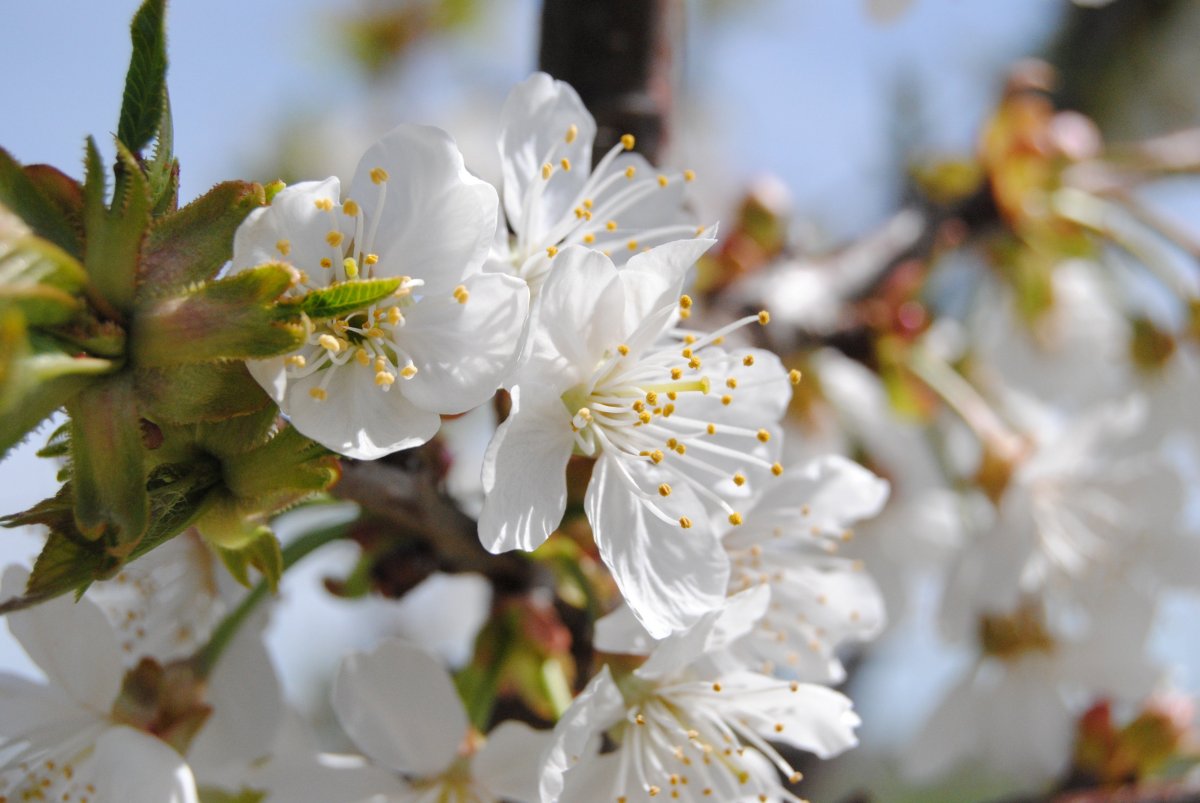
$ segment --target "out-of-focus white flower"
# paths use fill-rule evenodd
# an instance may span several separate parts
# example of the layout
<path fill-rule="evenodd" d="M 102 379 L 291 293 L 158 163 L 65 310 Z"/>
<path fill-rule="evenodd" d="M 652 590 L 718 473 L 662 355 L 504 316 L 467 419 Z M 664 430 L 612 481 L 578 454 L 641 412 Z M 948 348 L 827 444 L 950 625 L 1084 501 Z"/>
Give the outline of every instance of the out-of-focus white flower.
<path fill-rule="evenodd" d="M 44 684 L 0 672 L 0 798 L 10 800 L 70 800 L 86 803 L 125 801 L 132 803 L 194 803 L 198 800 L 194 777 L 183 756 L 158 738 L 113 719 L 113 707 L 122 688 L 124 670 L 118 637 L 100 611 L 86 599 L 76 603 L 62 597 L 5 617 L 10 630 L 47 678 Z M 11 566 L 3 576 L 4 597 L 24 588 L 26 572 Z"/>
<path fill-rule="evenodd" d="M 1094 625 L 1082 635 L 1056 635 L 1048 631 L 1035 609 L 1023 608 L 1013 615 L 984 618 L 979 628 L 984 653 L 976 664 L 947 694 L 905 752 L 903 767 L 914 778 L 933 778 L 972 758 L 987 768 L 1031 784 L 1059 777 L 1070 759 L 1077 717 L 1095 700 L 1102 697 L 1133 703 L 1152 691 L 1160 675 L 1147 657 L 1146 642 L 1155 612 L 1152 599 L 1115 589 L 1097 606 Z"/>
<path fill-rule="evenodd" d="M 442 413 L 461 413 L 484 402 L 503 381 L 517 358 L 528 311 L 528 288 L 512 277 L 481 271 L 498 218 L 495 190 L 469 174 L 453 141 L 439 129 L 402 125 L 366 152 L 344 202 L 337 178 L 298 184 L 280 191 L 269 207 L 251 212 L 234 237 L 234 272 L 268 262 L 288 262 L 301 272 L 297 292 L 360 278 L 403 278 L 397 293 L 357 313 L 311 324 L 306 344 L 289 356 L 247 363 L 250 371 L 302 433 L 344 455 L 367 460 L 423 443 L 436 434 Z"/>
<path fill-rule="evenodd" d="M 683 185 L 694 177 L 690 170 L 672 174 L 657 173 L 645 159 L 633 152 L 634 138 L 627 134 L 592 168 L 592 148 L 597 125 L 572 87 L 543 73 L 536 73 L 513 89 L 502 110 L 499 146 L 503 169 L 503 204 L 512 237 L 501 227 L 489 269 L 509 273 L 525 280 L 536 295 L 554 265 L 553 255 L 567 245 L 584 245 L 607 253 L 618 265 L 645 248 L 696 235 L 683 209 Z"/>
<path fill-rule="evenodd" d="M 1180 551 L 1160 549 L 1157 542 L 1195 542 L 1184 534 L 1179 521 L 1183 500 L 1182 482 L 1172 464 L 1156 449 L 1135 450 L 1127 444 L 1140 440 L 1146 405 L 1136 396 L 1123 403 L 1104 405 L 1068 423 L 1048 416 L 1034 432 L 1033 452 L 1019 462 L 1005 487 L 993 525 L 965 548 L 952 575 L 946 598 L 945 621 L 951 634 L 968 630 L 979 615 L 1014 610 L 1025 597 L 1051 605 L 1051 612 L 1091 606 L 1095 598 L 1105 598 L 1109 586 L 1148 577 L 1152 586 L 1160 573 L 1174 574 L 1171 566 L 1155 566 L 1154 555 L 1180 555 Z"/>
<path fill-rule="evenodd" d="M 565 466 L 573 452 L 597 458 L 584 503 L 600 553 L 637 617 L 655 638 L 686 628 L 725 600 L 729 564 L 711 517 L 740 525 L 743 516 L 732 504 L 747 498 L 751 489 L 781 473 L 773 433 L 790 396 L 789 376 L 772 353 L 754 349 L 725 350 L 714 343 L 741 326 L 767 318 L 751 316 L 705 336 L 669 337 L 668 326 L 690 299 L 678 295 L 683 273 L 712 240 L 674 242 L 636 256 L 621 270 L 599 252 L 576 247 L 564 249 L 542 291 L 541 315 L 529 361 L 517 372 L 512 413 L 494 437 L 484 464 L 485 501 L 480 521 L 480 537 L 491 551 L 537 548 L 560 523 L 566 504 Z"/>
<path fill-rule="evenodd" d="M 618 682 L 604 666 L 559 721 L 543 767 L 540 790 L 542 802 L 588 800 L 642 800 L 647 795 L 687 801 L 800 800 L 782 787 L 778 770 L 794 783 L 800 776 L 767 740 L 829 757 L 857 744 L 853 731 L 859 721 L 846 697 L 822 686 L 778 680 L 746 670 L 720 671 L 709 660 L 754 628 L 769 604 L 770 589 L 760 586 L 733 597 L 723 611 L 707 613 L 693 628 L 659 642 L 644 665 Z M 605 733 L 618 743 L 615 751 L 601 755 L 596 752 Z"/>
<path fill-rule="evenodd" d="M 386 640 L 370 653 L 350 655 L 343 663 L 334 682 L 333 703 L 338 718 L 349 735 L 377 767 L 392 772 L 385 787 L 362 799 L 377 803 L 431 803 L 447 799 L 487 803 L 503 799 L 529 803 L 537 799 L 537 761 L 548 741 L 548 733 L 540 733 L 522 723 L 508 721 L 493 730 L 481 747 L 480 738 L 469 729 L 467 717 L 449 676 L 438 662 L 422 650 L 397 640 Z M 300 782 L 293 788 L 274 790 L 280 800 L 323 803 L 327 798 L 315 797 Z M 337 798 L 350 801 L 344 794 Z"/>

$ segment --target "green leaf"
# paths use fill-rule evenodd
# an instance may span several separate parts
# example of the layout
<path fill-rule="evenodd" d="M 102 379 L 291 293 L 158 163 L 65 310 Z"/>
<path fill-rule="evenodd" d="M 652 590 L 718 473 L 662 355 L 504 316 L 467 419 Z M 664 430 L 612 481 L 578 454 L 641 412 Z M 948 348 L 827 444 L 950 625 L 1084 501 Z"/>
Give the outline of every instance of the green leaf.
<path fill-rule="evenodd" d="M 128 553 L 146 533 L 149 519 L 149 503 L 146 485 L 147 477 L 136 391 L 131 373 L 124 373 L 91 385 L 79 393 L 67 406 L 71 419 L 71 434 L 75 521 L 79 531 L 90 540 L 104 537 Z"/>
<path fill-rule="evenodd" d="M 169 94 L 164 85 L 163 94 L 163 110 L 156 140 L 153 158 L 145 164 L 145 170 L 152 197 L 152 214 L 157 217 L 176 210 L 178 201 L 179 163 L 173 154 L 173 123 Z"/>
<path fill-rule="evenodd" d="M 82 256 L 82 242 L 78 230 L 63 211 L 37 184 L 6 151 L 0 148 L 0 203 L 7 207 L 30 227 L 34 233 L 56 245 L 76 258 Z"/>
<path fill-rule="evenodd" d="M 237 273 L 227 278 L 188 289 L 180 295 L 145 300 L 138 313 L 138 326 L 132 334 L 131 351 L 136 364 L 142 367 L 161 367 L 219 360 L 267 358 L 292 351 L 304 341 L 306 333 L 294 305 L 281 305 L 274 302 L 298 279 L 295 270 L 283 264 L 271 263 Z"/>
<path fill-rule="evenodd" d="M 49 458 L 65 458 L 69 456 L 70 443 L 69 439 L 70 423 L 66 422 L 55 429 L 47 439 L 46 445 L 36 453 L 38 457 Z"/>
<path fill-rule="evenodd" d="M 300 309 L 312 319 L 317 320 L 343 316 L 389 297 L 399 288 L 402 280 L 397 278 L 387 278 L 354 280 L 340 283 L 324 288 L 311 291 L 304 296 L 299 303 Z"/>
<path fill-rule="evenodd" d="M 277 591 L 279 580 L 284 570 L 282 550 L 279 540 L 269 528 L 263 526 L 256 529 L 257 534 L 244 546 L 238 549 L 229 549 L 218 547 L 218 554 L 231 574 L 239 583 L 247 588 L 251 587 L 251 579 L 247 570 L 252 567 L 262 575 L 272 593 Z"/>
<path fill-rule="evenodd" d="M 17 219 L 0 207 L 0 305 L 13 306 L 21 310 L 29 326 L 52 326 L 70 322 L 84 307 L 77 295 L 85 285 L 87 278 L 82 266 L 70 255 L 47 241 L 27 233 Z"/>
<path fill-rule="evenodd" d="M 203 363 L 138 371 L 136 375 L 138 398 L 144 415 L 157 423 L 178 424 L 218 421 L 259 411 L 272 405 L 272 401 L 248 372 L 243 362 L 225 362 L 221 363 Z"/>
<path fill-rule="evenodd" d="M 127 75 L 117 134 L 119 140 L 133 153 L 139 153 L 155 135 L 163 117 L 167 63 L 165 24 L 166 0 L 145 0 L 135 15 L 131 25 L 132 54 Z"/>
<path fill-rule="evenodd" d="M 119 161 L 123 168 L 124 184 L 114 196 L 111 210 L 105 207 L 103 201 L 103 170 L 94 141 L 88 139 L 87 173 L 84 190 L 85 200 L 84 215 L 87 240 L 83 261 L 93 285 L 106 302 L 120 312 L 127 313 L 132 309 L 137 271 L 143 240 L 149 227 L 151 199 L 146 180 L 132 155 L 118 141 L 117 145 Z"/>
<path fill-rule="evenodd" d="M 25 175 L 60 212 L 70 224 L 74 232 L 77 244 L 82 243 L 83 233 L 83 224 L 82 215 L 83 199 L 82 188 L 78 181 L 52 166 L 44 164 L 35 164 L 23 167 Z"/>
<path fill-rule="evenodd" d="M 156 221 L 148 234 L 139 271 L 139 293 L 161 293 L 212 279 L 232 254 L 233 237 L 239 225 L 252 210 L 265 204 L 264 190 L 260 185 L 246 182 L 227 182 L 218 185 L 204 195 L 183 208 Z"/>
<path fill-rule="evenodd" d="M 300 433 L 294 427 L 285 426 L 265 444 L 237 456 L 231 456 L 223 462 L 223 474 L 226 486 L 237 498 L 262 501 L 281 493 L 292 496 L 294 492 L 315 492 L 327 489 L 337 477 L 336 465 L 328 450 Z"/>

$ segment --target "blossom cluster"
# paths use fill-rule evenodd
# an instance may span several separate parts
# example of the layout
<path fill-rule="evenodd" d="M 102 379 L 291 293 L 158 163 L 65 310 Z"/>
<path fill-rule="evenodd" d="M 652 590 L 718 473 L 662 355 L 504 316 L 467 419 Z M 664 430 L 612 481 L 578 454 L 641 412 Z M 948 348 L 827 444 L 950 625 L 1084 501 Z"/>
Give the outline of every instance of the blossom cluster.
<path fill-rule="evenodd" d="M 848 698 L 829 687 L 845 678 L 839 648 L 875 637 L 884 626 L 883 599 L 861 562 L 838 554 L 856 523 L 881 511 L 888 484 L 846 458 L 829 456 L 785 467 L 782 421 L 800 374 L 745 336 L 771 320 L 765 309 L 706 329 L 692 328 L 700 308 L 686 293 L 692 266 L 715 242 L 715 229 L 689 221 L 683 194 L 693 172 L 660 173 L 636 153 L 632 135 L 594 159 L 595 122 L 570 86 L 537 73 L 512 91 L 501 118 L 502 192 L 472 175 L 449 134 L 425 126 L 401 125 L 367 150 L 345 194 L 337 178 L 291 184 L 249 215 L 235 233 L 229 276 L 279 264 L 295 276 L 283 300 L 390 279 L 395 289 L 370 304 L 327 315 L 304 315 L 302 342 L 291 352 L 246 365 L 295 430 L 345 457 L 368 461 L 427 443 L 444 419 L 477 408 L 504 388 L 512 404 L 483 456 L 478 537 L 489 552 L 534 551 L 558 529 L 568 511 L 568 468 L 584 464 L 590 472 L 582 502 L 594 546 L 623 602 L 596 623 L 595 647 L 609 657 L 548 731 L 507 720 L 484 734 L 471 725 L 453 683 L 436 659 L 415 645 L 395 640 L 346 658 L 333 686 L 332 707 L 362 756 L 323 755 L 286 712 L 255 627 L 245 626 L 206 682 L 188 656 L 217 635 L 216 622 L 247 599 L 214 581 L 213 552 L 203 542 L 184 535 L 92 589 L 78 605 L 60 600 L 9 617 L 10 627 L 46 675 L 46 684 L 0 678 L 0 800 L 189 801 L 223 792 L 279 801 L 627 801 L 662 795 L 685 800 L 799 800 L 788 786 L 801 780 L 788 749 L 829 757 L 854 746 L 858 719 Z M 18 592 L 24 580 L 11 570 L 5 584 Z"/>

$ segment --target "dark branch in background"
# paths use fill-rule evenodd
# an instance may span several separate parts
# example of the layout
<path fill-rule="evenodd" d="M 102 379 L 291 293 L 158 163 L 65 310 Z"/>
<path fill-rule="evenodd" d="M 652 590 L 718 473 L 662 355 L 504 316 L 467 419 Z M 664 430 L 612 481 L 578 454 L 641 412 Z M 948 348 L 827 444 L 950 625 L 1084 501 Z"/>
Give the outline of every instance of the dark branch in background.
<path fill-rule="evenodd" d="M 573 86 L 597 121 L 598 131 L 594 154 L 597 158 L 613 146 L 624 132 L 637 137 L 637 151 L 656 164 L 669 138 L 669 119 L 672 105 L 676 40 L 681 21 L 680 0 L 544 0 L 539 61 L 541 69 Z"/>

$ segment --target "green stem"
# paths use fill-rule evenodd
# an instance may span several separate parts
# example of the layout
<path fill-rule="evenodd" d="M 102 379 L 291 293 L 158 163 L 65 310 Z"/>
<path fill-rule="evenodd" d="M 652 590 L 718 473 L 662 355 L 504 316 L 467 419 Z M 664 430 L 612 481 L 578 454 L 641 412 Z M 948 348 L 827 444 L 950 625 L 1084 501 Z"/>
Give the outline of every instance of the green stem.
<path fill-rule="evenodd" d="M 207 678 L 241 627 L 246 622 L 257 606 L 269 593 L 268 584 L 264 579 L 218 625 L 207 643 L 191 659 L 199 676 Z M 307 533 L 285 546 L 282 550 L 284 571 L 323 545 L 342 538 L 350 527 L 347 522 Z"/>

